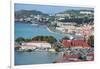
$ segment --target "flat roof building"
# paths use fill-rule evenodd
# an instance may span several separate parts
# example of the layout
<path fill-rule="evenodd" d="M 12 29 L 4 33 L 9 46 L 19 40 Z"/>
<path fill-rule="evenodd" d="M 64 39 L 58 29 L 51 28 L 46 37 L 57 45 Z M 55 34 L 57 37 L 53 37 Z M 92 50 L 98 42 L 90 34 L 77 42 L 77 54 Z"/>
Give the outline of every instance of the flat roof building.
<path fill-rule="evenodd" d="M 21 44 L 29 47 L 30 46 L 34 46 L 38 48 L 51 48 L 51 44 L 45 41 L 34 41 L 30 42 L 25 42 Z"/>

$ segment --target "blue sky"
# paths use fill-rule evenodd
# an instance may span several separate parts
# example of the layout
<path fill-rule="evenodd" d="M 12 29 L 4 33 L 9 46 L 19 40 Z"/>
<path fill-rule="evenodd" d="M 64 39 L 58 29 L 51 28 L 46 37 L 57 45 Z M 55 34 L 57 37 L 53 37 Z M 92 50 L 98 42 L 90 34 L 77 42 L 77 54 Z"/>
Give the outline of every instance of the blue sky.
<path fill-rule="evenodd" d="M 85 8 L 81 7 L 76 7 L 62 6 L 56 6 L 44 5 L 30 4 L 26 4 L 16 3 L 15 6 L 15 11 L 22 10 L 35 10 L 40 11 L 44 13 L 50 14 L 54 14 L 60 12 L 67 10 L 76 9 L 74 10 L 86 9 L 84 10 L 92 9 L 94 8 L 87 8 L 83 7 Z"/>

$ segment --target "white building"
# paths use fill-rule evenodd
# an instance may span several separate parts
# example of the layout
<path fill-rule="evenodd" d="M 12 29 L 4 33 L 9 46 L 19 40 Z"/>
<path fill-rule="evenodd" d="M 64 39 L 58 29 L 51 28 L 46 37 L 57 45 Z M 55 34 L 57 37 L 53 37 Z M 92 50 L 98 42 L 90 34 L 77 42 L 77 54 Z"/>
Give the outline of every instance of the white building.
<path fill-rule="evenodd" d="M 20 49 L 25 50 L 29 50 L 29 49 L 33 50 L 36 49 L 36 46 L 32 46 L 28 45 L 30 46 L 26 45 L 23 45 L 23 47 L 22 45 Z"/>
<path fill-rule="evenodd" d="M 27 21 L 31 21 L 32 18 L 28 17 L 23 20 Z"/>
<path fill-rule="evenodd" d="M 40 20 L 42 16 L 41 15 L 38 15 L 34 16 L 35 19 Z"/>
<path fill-rule="evenodd" d="M 56 31 L 57 30 L 68 33 L 68 32 L 72 32 L 76 29 L 75 28 L 76 23 L 66 22 L 67 23 L 63 22 L 58 22 L 57 25 L 58 26 L 60 27 L 56 27 Z"/>
<path fill-rule="evenodd" d="M 69 26 L 73 26 L 77 24 L 74 22 L 57 22 L 57 26 L 64 27 Z"/>
<path fill-rule="evenodd" d="M 58 17 L 65 17 L 65 16 L 69 17 L 70 15 L 71 14 L 64 13 L 60 13 L 55 15 Z"/>
<path fill-rule="evenodd" d="M 65 32 L 65 29 L 61 27 L 56 27 L 56 31 L 57 30 L 64 32 Z"/>
<path fill-rule="evenodd" d="M 80 14 L 94 14 L 92 12 L 88 11 L 80 11 Z"/>
<path fill-rule="evenodd" d="M 26 42 L 22 43 L 22 45 L 31 46 L 32 47 L 33 46 L 37 48 L 51 48 L 51 44 L 44 41 L 34 41 L 32 42 Z"/>

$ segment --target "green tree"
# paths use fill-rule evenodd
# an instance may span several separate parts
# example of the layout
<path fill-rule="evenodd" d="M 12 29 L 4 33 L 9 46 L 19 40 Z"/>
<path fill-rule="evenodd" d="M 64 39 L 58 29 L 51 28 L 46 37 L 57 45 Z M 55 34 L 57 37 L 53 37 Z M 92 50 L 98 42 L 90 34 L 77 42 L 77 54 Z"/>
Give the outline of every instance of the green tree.
<path fill-rule="evenodd" d="M 94 47 L 94 36 L 92 34 L 88 39 L 88 44 L 92 47 Z"/>
<path fill-rule="evenodd" d="M 37 41 L 46 41 L 50 43 L 53 43 L 57 41 L 53 36 L 35 36 L 37 37 L 33 37 L 32 40 Z"/>
<path fill-rule="evenodd" d="M 31 39 L 24 39 L 25 42 L 29 42 L 33 40 Z"/>
<path fill-rule="evenodd" d="M 26 40 L 22 37 L 18 37 L 20 38 L 16 38 L 15 42 L 21 43 L 25 41 Z"/>

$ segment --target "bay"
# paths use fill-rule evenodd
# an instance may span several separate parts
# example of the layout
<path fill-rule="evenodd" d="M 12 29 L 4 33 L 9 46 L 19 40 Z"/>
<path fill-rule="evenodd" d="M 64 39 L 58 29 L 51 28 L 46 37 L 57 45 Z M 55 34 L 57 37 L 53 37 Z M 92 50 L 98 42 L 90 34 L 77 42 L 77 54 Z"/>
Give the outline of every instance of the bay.
<path fill-rule="evenodd" d="M 37 64 L 42 64 L 51 63 L 55 61 L 60 57 L 58 52 L 58 55 L 57 53 L 43 52 L 16 52 L 15 50 L 15 65 L 22 65 Z M 41 35 L 46 36 L 44 35 L 49 36 L 54 36 L 58 41 L 64 37 L 65 36 L 70 36 L 67 34 L 64 35 L 64 34 L 50 32 L 45 25 L 34 26 L 30 24 L 23 23 L 19 22 L 16 22 L 15 25 L 15 32 L 14 30 L 15 34 L 15 39 L 19 37 L 30 38 L 32 38 L 36 36 Z"/>

